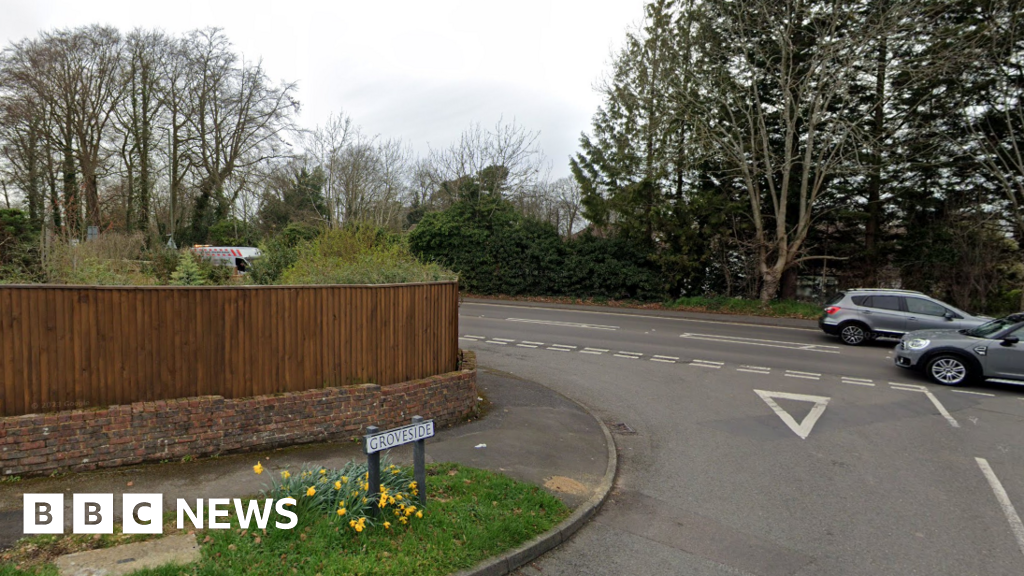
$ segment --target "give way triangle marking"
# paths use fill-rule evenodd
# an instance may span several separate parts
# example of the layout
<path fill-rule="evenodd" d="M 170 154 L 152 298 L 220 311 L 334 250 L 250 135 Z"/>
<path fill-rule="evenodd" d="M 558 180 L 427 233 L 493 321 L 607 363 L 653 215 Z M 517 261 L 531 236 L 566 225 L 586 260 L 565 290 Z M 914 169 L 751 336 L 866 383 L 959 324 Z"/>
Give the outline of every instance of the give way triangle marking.
<path fill-rule="evenodd" d="M 824 411 L 830 399 L 829 397 L 770 391 L 754 390 L 793 432 L 802 439 L 806 439 L 817 421 Z M 802 401 L 813 402 L 814 406 L 799 424 L 790 414 L 776 403 L 774 398 Z"/>

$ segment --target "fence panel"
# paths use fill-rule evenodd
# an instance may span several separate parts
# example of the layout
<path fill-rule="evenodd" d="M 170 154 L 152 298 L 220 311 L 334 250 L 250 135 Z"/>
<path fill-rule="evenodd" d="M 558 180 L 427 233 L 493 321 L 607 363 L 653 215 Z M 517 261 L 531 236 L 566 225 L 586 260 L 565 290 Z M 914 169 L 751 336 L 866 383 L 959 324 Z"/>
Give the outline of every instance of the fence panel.
<path fill-rule="evenodd" d="M 361 383 L 390 384 L 453 371 L 458 359 L 458 288 L 455 282 L 367 286 L 200 287 L 136 287 L 0 286 L 0 415 L 6 416 L 202 395 L 217 395 L 233 398 Z"/>

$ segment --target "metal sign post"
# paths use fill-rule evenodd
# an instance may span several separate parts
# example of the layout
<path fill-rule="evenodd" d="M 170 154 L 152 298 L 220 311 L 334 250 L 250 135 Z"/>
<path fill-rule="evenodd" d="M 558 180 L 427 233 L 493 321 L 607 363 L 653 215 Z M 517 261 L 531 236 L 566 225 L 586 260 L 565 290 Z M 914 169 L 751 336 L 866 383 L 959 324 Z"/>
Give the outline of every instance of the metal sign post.
<path fill-rule="evenodd" d="M 370 516 L 376 517 L 379 513 L 380 481 L 380 452 L 392 448 L 409 443 L 413 443 L 414 479 L 417 486 L 419 500 L 421 505 L 426 503 L 425 445 L 425 439 L 434 436 L 435 429 L 433 420 L 425 420 L 419 416 L 413 416 L 411 425 L 384 431 L 380 431 L 376 426 L 368 426 L 366 430 L 364 450 L 367 455 L 369 488 L 368 493 L 368 501 L 374 502 Z"/>

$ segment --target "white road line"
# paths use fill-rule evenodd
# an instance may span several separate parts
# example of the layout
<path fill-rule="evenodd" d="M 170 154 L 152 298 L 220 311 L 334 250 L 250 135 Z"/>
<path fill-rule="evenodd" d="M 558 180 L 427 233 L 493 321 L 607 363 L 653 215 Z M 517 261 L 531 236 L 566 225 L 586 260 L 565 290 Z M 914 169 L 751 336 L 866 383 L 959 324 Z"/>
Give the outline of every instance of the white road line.
<path fill-rule="evenodd" d="M 679 360 L 679 357 L 670 356 L 662 355 L 653 355 L 654 358 L 659 358 L 673 360 Z"/>
<path fill-rule="evenodd" d="M 521 341 L 525 344 L 541 345 L 545 345 L 544 344 L 543 342 L 527 341 Z"/>
<path fill-rule="evenodd" d="M 589 347 L 585 347 L 584 350 L 602 353 L 607 352 L 609 352 L 609 349 L 602 349 Z"/>
<path fill-rule="evenodd" d="M 573 345 L 552 344 L 551 345 L 552 347 L 563 348 L 571 349 L 575 349 L 578 347 Z"/>
<path fill-rule="evenodd" d="M 741 368 L 737 368 L 737 371 L 749 373 L 759 374 L 766 375 L 771 373 L 767 371 L 756 370 Z"/>
<path fill-rule="evenodd" d="M 1003 486 L 989 464 L 986 459 L 976 457 L 976 461 L 994 493 L 1010 525 L 1012 531 L 1017 541 L 1022 554 L 1024 554 L 1024 523 L 1018 515 Z"/>
<path fill-rule="evenodd" d="M 803 379 L 816 380 L 816 381 L 821 379 L 816 376 L 810 376 L 799 374 L 786 373 L 785 376 L 787 377 Z"/>
<path fill-rule="evenodd" d="M 990 397 L 995 397 L 995 394 L 979 392 L 962 390 L 949 390 L 952 392 L 956 393 L 972 395 Z"/>
<path fill-rule="evenodd" d="M 606 330 L 614 331 L 619 329 L 619 326 L 601 325 L 578 323 L 540 320 L 516 318 L 506 318 L 507 321 L 557 326 Z"/>
<path fill-rule="evenodd" d="M 601 355 L 603 353 L 598 351 L 593 351 L 585 349 L 580 351 L 580 353 L 587 354 L 597 355 Z"/>
<path fill-rule="evenodd" d="M 522 347 L 534 349 L 538 347 L 536 345 L 524 344 L 517 344 L 517 347 Z"/>
<path fill-rule="evenodd" d="M 479 340 L 472 338 L 468 338 L 460 336 L 459 339 L 462 340 L 474 341 L 474 342 Z"/>
<path fill-rule="evenodd" d="M 506 345 L 509 343 L 507 342 L 497 341 L 491 340 L 487 340 L 486 343 L 488 343 L 500 345 Z"/>
<path fill-rule="evenodd" d="M 492 340 L 508 342 L 513 342 L 516 340 L 514 339 L 510 339 L 493 337 Z"/>
<path fill-rule="evenodd" d="M 709 364 L 721 366 L 724 365 L 724 362 L 716 361 L 710 361 L 698 359 L 694 359 L 693 362 L 695 362 Z"/>
<path fill-rule="evenodd" d="M 741 367 L 751 369 L 767 371 L 769 371 L 772 369 L 769 367 L 758 366 L 750 365 L 741 365 Z"/>
<path fill-rule="evenodd" d="M 695 333 L 686 332 L 680 335 L 681 338 L 685 338 L 712 341 L 729 344 L 738 344 L 762 346 L 780 348 L 832 353 L 839 354 L 839 346 L 812 344 L 739 337 L 723 335 Z"/>
<path fill-rule="evenodd" d="M 862 386 L 875 387 L 875 384 L 871 382 L 864 382 L 860 381 L 848 380 L 845 379 L 841 382 L 845 384 L 857 385 Z"/>
<path fill-rule="evenodd" d="M 828 397 L 758 390 L 753 391 L 758 394 L 791 430 L 802 439 L 806 439 L 819 418 L 825 410 L 830 399 Z M 810 411 L 799 425 L 792 416 L 775 402 L 773 398 L 779 398 L 815 403 Z"/>
<path fill-rule="evenodd" d="M 649 359 L 652 361 L 666 363 L 673 363 L 671 364 L 677 363 L 675 362 L 677 361 L 673 360 L 664 359 L 662 358 L 653 357 Z"/>
<path fill-rule="evenodd" d="M 874 381 L 870 379 L 857 378 L 842 376 L 841 377 L 842 380 L 851 382 L 852 383 L 858 382 L 863 383 L 871 383 Z"/>
<path fill-rule="evenodd" d="M 478 302 L 466 302 L 465 304 L 471 306 L 484 306 L 497 307 L 539 310 L 562 312 L 568 312 L 576 314 L 590 314 L 662 320 L 676 321 L 737 326 L 744 326 L 762 328 L 801 331 L 820 333 L 818 328 L 802 328 L 786 326 L 771 326 L 773 325 L 695 319 L 676 317 L 647 315 L 643 314 L 632 314 L 609 311 L 578 310 L 563 308 L 552 308 L 502 304 L 497 304 Z"/>
<path fill-rule="evenodd" d="M 719 369 L 723 366 L 719 365 L 711 364 L 694 361 L 688 364 L 690 366 L 700 367 L 707 368 L 715 369 Z"/>
<path fill-rule="evenodd" d="M 548 347 L 547 350 L 555 351 L 568 352 L 572 352 L 572 350 L 565 348 L 552 347 Z"/>
<path fill-rule="evenodd" d="M 890 382 L 891 387 L 896 390 L 920 392 L 927 396 L 932 403 L 939 412 L 953 428 L 959 428 L 960 426 L 956 419 L 952 417 L 950 413 L 945 408 L 941 403 L 926 387 L 919 385 L 895 383 Z"/>
<path fill-rule="evenodd" d="M 465 334 L 467 335 L 464 335 L 465 338 L 469 338 L 482 339 L 487 338 L 484 336 L 480 336 Z"/>
<path fill-rule="evenodd" d="M 819 377 L 822 375 L 819 373 L 815 373 L 799 371 L 791 370 L 787 370 L 785 371 L 789 374 L 797 374 L 807 376 L 812 376 Z"/>
<path fill-rule="evenodd" d="M 638 356 L 627 355 L 619 354 L 614 354 L 615 357 L 625 358 L 632 359 L 640 359 L 640 357 Z"/>

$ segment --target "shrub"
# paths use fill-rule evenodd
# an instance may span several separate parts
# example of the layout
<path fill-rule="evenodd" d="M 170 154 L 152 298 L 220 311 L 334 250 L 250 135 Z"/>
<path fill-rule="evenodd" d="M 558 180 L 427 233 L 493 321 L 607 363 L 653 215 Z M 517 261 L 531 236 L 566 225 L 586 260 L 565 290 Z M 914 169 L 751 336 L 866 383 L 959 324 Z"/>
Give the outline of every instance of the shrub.
<path fill-rule="evenodd" d="M 171 275 L 171 284 L 182 286 L 199 286 L 205 284 L 205 277 L 194 255 L 189 251 L 182 251 L 179 256 L 179 262 L 177 267 Z"/>
<path fill-rule="evenodd" d="M 154 278 L 143 273 L 143 249 L 146 237 L 141 233 L 126 234 L 109 232 L 101 235 L 91 241 L 74 244 L 70 242 L 58 241 L 51 246 L 43 264 L 43 273 L 47 282 L 57 284 L 92 285 L 149 285 L 154 283 Z"/>
<path fill-rule="evenodd" d="M 422 264 L 410 253 L 400 238 L 380 229 L 364 226 L 354 226 L 344 229 L 327 231 L 312 241 L 301 244 L 296 250 L 296 261 L 281 275 L 280 284 L 372 284 L 438 281 L 455 279 L 455 275 L 436 264 Z"/>

